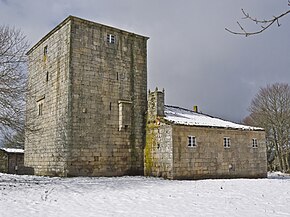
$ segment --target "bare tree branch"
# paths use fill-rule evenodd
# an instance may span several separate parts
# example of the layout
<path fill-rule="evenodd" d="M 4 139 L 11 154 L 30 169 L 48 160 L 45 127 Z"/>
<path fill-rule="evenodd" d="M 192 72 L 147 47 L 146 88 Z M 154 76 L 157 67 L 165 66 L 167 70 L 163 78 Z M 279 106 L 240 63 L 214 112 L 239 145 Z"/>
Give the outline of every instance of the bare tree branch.
<path fill-rule="evenodd" d="M 281 14 L 277 16 L 273 16 L 273 17 L 274 18 L 261 20 L 253 17 L 248 13 L 245 12 L 244 9 L 241 9 L 242 13 L 245 16 L 241 19 L 246 19 L 251 21 L 258 25 L 259 25 L 259 30 L 251 32 L 247 31 L 238 21 L 237 23 L 241 31 L 233 31 L 227 28 L 224 29 L 232 34 L 238 35 L 242 35 L 247 37 L 252 35 L 256 35 L 261 33 L 265 31 L 274 24 L 276 23 L 279 28 L 281 26 L 280 19 L 290 13 L 290 10 L 288 10 Z M 290 6 L 290 0 L 288 0 L 288 6 Z"/>
<path fill-rule="evenodd" d="M 25 37 L 20 30 L 6 26 L 0 26 L 0 131 L 2 135 L 6 138 L 10 137 L 11 134 L 19 132 L 24 132 L 24 110 L 25 104 L 26 82 L 26 62 L 27 58 L 25 54 L 28 48 L 28 44 Z"/>
<path fill-rule="evenodd" d="M 258 93 L 251 102 L 250 109 L 251 114 L 243 120 L 247 124 L 260 126 L 264 128 L 266 132 L 266 136 L 268 141 L 268 146 L 269 156 L 271 156 L 275 153 L 275 157 L 278 161 L 278 168 L 283 171 L 289 171 L 290 169 L 289 163 L 290 151 L 290 86 L 286 84 L 277 83 L 260 89 Z M 271 161 L 275 160 L 271 157 Z"/>

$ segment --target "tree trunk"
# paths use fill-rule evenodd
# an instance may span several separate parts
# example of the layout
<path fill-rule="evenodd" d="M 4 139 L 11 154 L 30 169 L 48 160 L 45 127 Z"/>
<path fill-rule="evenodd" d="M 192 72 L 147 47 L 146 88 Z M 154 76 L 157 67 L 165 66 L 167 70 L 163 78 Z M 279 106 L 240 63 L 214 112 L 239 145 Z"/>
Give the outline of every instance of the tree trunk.
<path fill-rule="evenodd" d="M 273 128 L 274 138 L 274 142 L 277 155 L 279 164 L 279 168 L 282 172 L 283 170 L 283 164 L 282 155 L 280 147 L 277 136 L 277 133 L 274 127 Z"/>

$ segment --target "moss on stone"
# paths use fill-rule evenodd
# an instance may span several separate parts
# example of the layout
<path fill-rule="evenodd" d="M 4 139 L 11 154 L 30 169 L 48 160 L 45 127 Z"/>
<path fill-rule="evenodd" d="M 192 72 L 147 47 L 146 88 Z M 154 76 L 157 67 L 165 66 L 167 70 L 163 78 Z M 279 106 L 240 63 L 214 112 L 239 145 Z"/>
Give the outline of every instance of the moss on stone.
<path fill-rule="evenodd" d="M 152 175 L 152 169 L 154 162 L 154 160 L 152 154 L 152 150 L 154 146 L 155 144 L 156 146 L 156 136 L 154 130 L 155 129 L 159 127 L 154 124 L 155 123 L 147 123 L 146 128 L 146 143 L 144 153 L 144 157 L 145 169 L 144 174 L 148 176 Z"/>

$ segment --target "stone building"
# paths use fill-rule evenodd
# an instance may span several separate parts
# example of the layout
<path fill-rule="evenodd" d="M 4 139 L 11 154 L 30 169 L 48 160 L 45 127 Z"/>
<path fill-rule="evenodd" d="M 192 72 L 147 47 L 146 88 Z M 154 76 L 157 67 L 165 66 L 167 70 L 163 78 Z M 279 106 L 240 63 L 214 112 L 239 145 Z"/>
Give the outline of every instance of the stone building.
<path fill-rule="evenodd" d="M 0 148 L 0 172 L 3 173 L 17 174 L 21 174 L 25 173 L 24 170 L 24 151 L 23 149 L 7 148 Z"/>
<path fill-rule="evenodd" d="M 146 125 L 147 99 L 147 37 L 128 32 L 75 17 L 69 16 L 45 36 L 28 51 L 29 65 L 26 123 L 30 130 L 26 131 L 24 162 L 26 171 L 30 174 L 56 176 L 100 176 L 145 175 L 160 176 L 171 179 L 229 178 L 240 177 L 265 177 L 267 171 L 266 158 L 265 134 L 263 129 L 236 124 L 206 115 L 192 111 L 176 107 L 164 105 L 164 91 L 149 92 L 147 120 Z"/>
<path fill-rule="evenodd" d="M 143 174 L 144 166 L 145 127 L 146 123 L 145 116 L 147 109 L 147 37 L 78 18 L 71 15 L 45 36 L 28 51 L 29 65 L 29 74 L 28 78 L 29 92 L 27 99 L 26 122 L 34 131 L 26 131 L 25 152 L 25 165 L 34 169 L 35 174 L 39 175 L 62 176 L 112 176 L 136 174 Z"/>
<path fill-rule="evenodd" d="M 164 91 L 157 91 L 149 93 L 146 144 L 144 152 L 145 154 L 145 175 L 150 176 L 158 176 L 171 179 L 191 179 L 214 178 L 261 178 L 267 176 L 267 166 L 266 153 L 265 134 L 264 129 L 241 125 L 215 118 L 198 112 L 196 106 L 194 111 L 172 106 L 168 106 L 164 105 Z"/>

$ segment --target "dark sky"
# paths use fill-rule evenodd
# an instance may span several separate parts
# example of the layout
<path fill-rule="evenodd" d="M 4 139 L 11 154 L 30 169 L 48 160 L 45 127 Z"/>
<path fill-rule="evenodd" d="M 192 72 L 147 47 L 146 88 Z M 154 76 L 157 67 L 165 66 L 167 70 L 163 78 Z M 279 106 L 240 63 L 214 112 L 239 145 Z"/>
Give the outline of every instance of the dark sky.
<path fill-rule="evenodd" d="M 242 19 L 241 8 L 258 18 L 269 18 L 289 9 L 287 0 L 223 0 L 219 1 L 189 0 L 75 0 L 68 1 L 59 0 L 0 0 L 0 25 L 5 24 L 21 28 L 32 46 L 54 27 L 69 15 L 76 16 L 151 37 L 148 43 L 148 88 L 153 89 L 157 86 L 166 90 L 166 104 L 175 105 L 187 108 L 197 105 L 202 112 L 237 122 L 241 121 L 248 113 L 248 108 L 251 100 L 260 88 L 268 84 L 279 82 L 290 82 L 290 57 L 289 53 L 290 45 L 290 15 L 280 20 L 281 27 L 274 26 L 265 33 L 252 37 L 235 36 L 225 31 L 225 27 L 235 30 L 239 30 L 236 21 L 240 21 L 252 31 L 256 26 Z"/>

